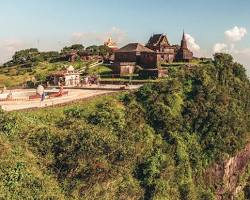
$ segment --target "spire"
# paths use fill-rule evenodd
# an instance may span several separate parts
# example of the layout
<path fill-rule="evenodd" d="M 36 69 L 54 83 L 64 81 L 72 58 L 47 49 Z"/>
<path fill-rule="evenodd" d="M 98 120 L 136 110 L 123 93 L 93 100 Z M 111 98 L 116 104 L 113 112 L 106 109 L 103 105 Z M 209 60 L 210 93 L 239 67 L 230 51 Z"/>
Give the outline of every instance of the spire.
<path fill-rule="evenodd" d="M 183 29 L 183 34 L 181 42 L 181 48 L 183 49 L 187 49 L 187 43 L 184 30 Z"/>
<path fill-rule="evenodd" d="M 184 29 L 183 28 L 183 33 L 182 40 L 186 40 L 185 33 Z"/>

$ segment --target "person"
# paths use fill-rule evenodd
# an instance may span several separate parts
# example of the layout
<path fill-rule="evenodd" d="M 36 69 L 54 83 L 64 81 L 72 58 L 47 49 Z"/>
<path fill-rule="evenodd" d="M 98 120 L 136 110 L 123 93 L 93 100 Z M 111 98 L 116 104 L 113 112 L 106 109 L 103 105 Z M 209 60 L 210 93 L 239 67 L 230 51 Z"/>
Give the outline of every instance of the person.
<path fill-rule="evenodd" d="M 44 101 L 45 99 L 45 92 L 43 92 L 41 96 L 41 101 Z"/>
<path fill-rule="evenodd" d="M 40 106 L 42 106 L 42 103 L 45 99 L 45 92 L 43 92 L 41 96 Z"/>

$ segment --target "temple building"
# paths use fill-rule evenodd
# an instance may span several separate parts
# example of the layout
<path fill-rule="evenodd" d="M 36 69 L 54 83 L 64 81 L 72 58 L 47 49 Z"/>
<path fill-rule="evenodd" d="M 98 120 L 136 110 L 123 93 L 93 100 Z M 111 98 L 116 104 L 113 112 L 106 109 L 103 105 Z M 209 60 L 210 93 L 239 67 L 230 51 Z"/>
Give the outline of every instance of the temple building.
<path fill-rule="evenodd" d="M 131 43 L 121 48 L 116 51 L 115 52 L 115 61 L 118 62 L 133 62 L 137 64 L 138 65 L 140 65 L 141 57 L 141 55 L 143 52 L 154 53 L 154 51 L 146 47 L 139 43 Z"/>
<path fill-rule="evenodd" d="M 160 62 L 173 62 L 175 58 L 175 47 L 171 46 L 168 40 L 166 35 L 162 34 L 156 34 L 152 36 L 151 36 L 146 46 L 147 47 L 152 50 L 156 52 L 157 57 L 157 61 Z"/>
<path fill-rule="evenodd" d="M 120 74 L 123 70 L 122 70 L 126 65 L 126 69 L 129 69 L 129 65 L 130 67 L 138 65 L 147 71 L 153 71 L 161 69 L 161 64 L 165 63 L 180 62 L 190 62 L 193 58 L 193 53 L 188 49 L 186 37 L 184 31 L 181 42 L 181 45 L 171 45 L 166 35 L 164 34 L 156 34 L 151 36 L 149 40 L 145 46 L 139 43 L 131 43 L 115 51 L 114 65 L 120 70 Z"/>
<path fill-rule="evenodd" d="M 151 37 L 146 45 L 149 48 L 155 51 L 157 55 L 157 62 L 160 63 L 169 62 L 167 63 L 176 62 L 189 62 L 193 57 L 193 53 L 188 49 L 187 42 L 185 35 L 184 31 L 181 42 L 181 45 L 170 45 L 166 35 L 162 34 L 156 34 Z"/>
<path fill-rule="evenodd" d="M 58 85 L 63 84 L 64 86 L 73 87 L 78 86 L 80 83 L 80 73 L 75 70 L 73 66 L 69 66 L 66 70 L 55 72 L 57 73 L 52 74 L 51 79 L 52 77 L 53 83 L 54 85 Z"/>
<path fill-rule="evenodd" d="M 155 53 L 155 52 L 139 43 L 131 43 L 115 51 L 115 66 L 120 66 L 116 69 L 120 69 L 115 72 L 122 74 L 126 74 L 127 72 L 132 73 L 133 73 L 135 66 L 138 65 L 140 66 L 144 61 L 145 60 L 141 59 L 145 57 L 141 55 L 151 54 L 150 53 L 156 54 Z"/>
<path fill-rule="evenodd" d="M 183 34 L 183 35 L 181 43 L 181 47 L 178 49 L 175 59 L 177 61 L 189 62 L 193 57 L 193 53 L 188 49 L 187 43 L 184 31 Z"/>

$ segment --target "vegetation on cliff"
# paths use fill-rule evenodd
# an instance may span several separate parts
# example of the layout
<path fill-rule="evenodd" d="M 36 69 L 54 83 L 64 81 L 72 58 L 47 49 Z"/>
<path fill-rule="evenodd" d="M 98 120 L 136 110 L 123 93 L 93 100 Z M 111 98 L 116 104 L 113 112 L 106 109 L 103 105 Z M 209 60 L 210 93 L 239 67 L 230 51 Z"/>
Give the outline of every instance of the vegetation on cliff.
<path fill-rule="evenodd" d="M 235 63 L 230 55 L 224 54 L 216 54 L 213 61 L 206 64 L 197 65 L 191 69 L 181 68 L 170 70 L 168 79 L 158 83 L 144 85 L 139 91 L 117 95 L 99 97 L 94 100 L 61 107 L 39 110 L 8 113 L 0 112 L 0 198 L 7 199 L 24 199 L 28 197 L 35 199 L 121 199 L 169 200 L 206 200 L 215 199 L 217 185 L 209 185 L 204 175 L 207 168 L 234 155 L 249 142 L 250 126 L 250 84 L 242 65 Z M 246 187 L 239 195 L 238 199 L 249 199 L 249 176 L 247 172 L 244 178 Z M 225 199 L 231 194 L 223 194 Z"/>

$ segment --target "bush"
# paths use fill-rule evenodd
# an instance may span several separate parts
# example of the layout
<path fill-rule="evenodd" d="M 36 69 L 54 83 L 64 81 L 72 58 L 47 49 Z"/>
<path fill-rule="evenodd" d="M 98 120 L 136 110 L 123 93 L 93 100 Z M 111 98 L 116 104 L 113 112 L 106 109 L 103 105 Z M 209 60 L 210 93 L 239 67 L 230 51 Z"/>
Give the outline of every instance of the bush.
<path fill-rule="evenodd" d="M 114 101 L 110 101 L 108 102 L 104 102 L 97 105 L 96 108 L 95 112 L 94 112 L 88 117 L 88 121 L 93 124 L 98 125 L 100 125 L 109 128 L 113 131 L 120 131 L 124 128 L 125 124 L 125 115 L 123 105 L 118 102 Z"/>
<path fill-rule="evenodd" d="M 17 125 L 15 116 L 14 116 L 11 114 L 7 113 L 0 109 L 0 133 L 2 133 L 6 135 L 12 135 L 16 133 Z"/>

